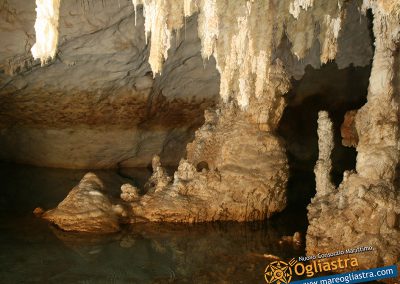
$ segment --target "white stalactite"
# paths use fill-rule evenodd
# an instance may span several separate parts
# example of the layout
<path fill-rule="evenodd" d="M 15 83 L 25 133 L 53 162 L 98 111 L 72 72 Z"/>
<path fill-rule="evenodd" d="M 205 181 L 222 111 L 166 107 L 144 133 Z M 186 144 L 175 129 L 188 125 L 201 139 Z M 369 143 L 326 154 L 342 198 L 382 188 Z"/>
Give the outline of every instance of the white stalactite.
<path fill-rule="evenodd" d="M 342 9 L 344 0 L 333 1 L 325 4 L 311 0 L 284 0 L 280 2 L 255 0 L 251 1 L 187 0 L 177 2 L 169 2 L 165 0 L 133 0 L 134 5 L 143 4 L 146 38 L 151 32 L 151 47 L 149 61 L 154 74 L 161 72 L 163 62 L 166 59 L 172 32 L 179 29 L 183 24 L 185 18 L 198 11 L 198 34 L 201 40 L 201 54 L 204 59 L 214 56 L 221 76 L 220 87 L 220 95 L 224 102 L 234 99 L 243 110 L 247 109 L 252 103 L 257 104 L 268 96 L 269 75 L 273 51 L 278 47 L 285 32 L 292 43 L 293 50 L 299 59 L 303 58 L 312 45 L 314 38 L 318 35 L 321 45 L 321 59 L 323 63 L 335 58 L 337 50 L 337 41 L 344 13 Z M 319 35 L 313 33 L 315 24 L 321 24 L 321 31 Z M 309 15 L 300 14 L 301 9 L 305 10 Z"/>
<path fill-rule="evenodd" d="M 294 0 L 294 1 L 290 3 L 289 10 L 290 14 L 292 14 L 294 18 L 298 18 L 302 8 L 303 9 L 304 9 L 306 12 L 309 7 L 312 7 L 313 3 L 313 0 Z"/>
<path fill-rule="evenodd" d="M 326 31 L 324 40 L 322 44 L 321 57 L 321 62 L 326 64 L 329 60 L 333 60 L 336 56 L 338 45 L 337 41 L 341 27 L 341 19 L 342 15 L 340 15 L 336 18 L 333 18 L 329 15 L 325 15 L 325 19 L 323 24 L 325 25 Z"/>
<path fill-rule="evenodd" d="M 209 58 L 213 54 L 215 46 L 217 37 L 218 39 L 219 31 L 219 24 L 217 4 L 217 0 L 203 0 L 202 4 L 204 4 L 200 7 L 199 26 L 199 30 L 198 28 L 199 35 L 202 40 L 202 54 L 203 58 Z"/>
<path fill-rule="evenodd" d="M 37 13 L 35 25 L 36 38 L 36 42 L 31 49 L 31 53 L 35 59 L 40 59 L 43 66 L 49 59 L 54 58 L 57 50 L 58 38 L 59 13 L 60 5 L 60 0 L 36 0 L 36 13 Z"/>

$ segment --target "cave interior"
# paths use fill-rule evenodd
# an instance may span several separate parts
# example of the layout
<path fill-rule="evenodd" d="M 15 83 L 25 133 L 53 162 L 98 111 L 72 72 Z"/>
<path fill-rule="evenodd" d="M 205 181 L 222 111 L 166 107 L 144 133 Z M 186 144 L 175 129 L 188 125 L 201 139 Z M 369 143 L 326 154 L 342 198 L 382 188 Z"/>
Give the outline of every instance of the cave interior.
<path fill-rule="evenodd" d="M 399 117 L 399 74 L 400 2 L 396 0 L 280 1 L 163 1 L 93 0 L 73 1 L 63 0 L 9 1 L 0 1 L 0 156 L 0 231 L 0 263 L 9 273 L 0 273 L 7 283 L 23 283 L 27 276 L 35 283 L 93 283 L 206 283 L 227 282 L 254 283 L 263 279 L 263 271 L 270 262 L 360 246 L 374 246 L 373 253 L 359 256 L 360 268 L 400 264 Z"/>

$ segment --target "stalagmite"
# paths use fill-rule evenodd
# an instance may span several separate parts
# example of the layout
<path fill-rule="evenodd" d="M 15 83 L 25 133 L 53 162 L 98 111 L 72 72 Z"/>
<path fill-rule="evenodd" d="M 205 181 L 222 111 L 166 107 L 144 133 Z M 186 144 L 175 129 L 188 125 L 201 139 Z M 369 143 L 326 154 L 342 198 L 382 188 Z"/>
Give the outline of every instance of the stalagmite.
<path fill-rule="evenodd" d="M 33 46 L 31 50 L 32 54 L 35 59 L 40 59 L 42 66 L 50 59 L 54 58 L 56 54 L 58 41 L 58 32 L 59 18 L 60 0 L 36 0 L 36 6 L 37 4 L 36 13 L 37 13 L 35 25 L 36 38 L 36 42 Z"/>
<path fill-rule="evenodd" d="M 331 154 L 334 146 L 333 135 L 333 126 L 332 122 L 329 118 L 328 112 L 324 111 L 320 111 L 318 121 L 318 138 L 319 156 L 314 170 L 316 178 L 316 187 L 317 195 L 324 195 L 331 192 L 335 188 L 331 181 L 331 177 L 330 176 L 332 167 Z"/>

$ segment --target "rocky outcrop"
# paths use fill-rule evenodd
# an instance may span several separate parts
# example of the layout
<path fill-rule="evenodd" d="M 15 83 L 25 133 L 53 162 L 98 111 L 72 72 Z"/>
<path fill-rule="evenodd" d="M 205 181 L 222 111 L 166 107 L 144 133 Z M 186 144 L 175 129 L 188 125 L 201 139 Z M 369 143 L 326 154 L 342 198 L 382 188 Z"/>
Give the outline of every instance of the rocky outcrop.
<path fill-rule="evenodd" d="M 225 220 L 247 221 L 261 220 L 285 208 L 288 169 L 284 146 L 276 131 L 285 106 L 284 94 L 289 90 L 289 78 L 302 76 L 306 63 L 317 67 L 338 57 L 338 67 L 354 62 L 358 65 L 368 64 L 372 51 L 370 46 L 363 44 L 355 50 L 343 34 L 352 35 L 358 26 L 367 31 L 367 17 L 358 15 L 359 1 L 309 1 L 306 6 L 297 1 L 210 1 L 174 1 L 133 1 L 136 6 L 128 8 L 126 2 L 106 9 L 98 6 L 79 8 L 65 4 L 60 11 L 60 44 L 55 60 L 42 69 L 27 54 L 32 42 L 32 30 L 17 34 L 17 40 L 4 43 L 10 51 L 16 43 L 26 43 L 17 55 L 3 54 L 0 63 L 4 71 L 0 76 L 1 129 L 0 137 L 3 159 L 61 167 L 101 167 L 146 165 L 155 153 L 160 154 L 163 161 L 176 161 L 183 156 L 183 146 L 189 139 L 191 129 L 201 125 L 201 112 L 215 102 L 212 98 L 217 92 L 218 77 L 215 66 L 221 76 L 219 91 L 221 102 L 215 111 L 206 112 L 205 122 L 187 148 L 187 158 L 181 160 L 173 177 L 169 176 L 158 158 L 153 159 L 153 175 L 147 185 L 147 192 L 142 196 L 133 186 L 123 185 L 120 205 L 113 206 L 101 191 L 101 182 L 92 175 L 87 175 L 56 209 L 45 212 L 43 216 L 63 229 L 94 232 L 113 232 L 119 229 L 119 222 L 194 222 Z M 372 9 L 375 50 L 367 103 L 355 115 L 355 127 L 358 139 L 356 172 L 344 172 L 343 183 L 336 189 L 330 178 L 333 141 L 332 125 L 326 113 L 321 113 L 319 120 L 319 158 L 315 168 L 317 193 L 308 208 L 309 226 L 307 236 L 307 254 L 314 254 L 361 246 L 374 246 L 374 253 L 359 256 L 360 267 L 372 267 L 398 263 L 400 198 L 395 184 L 399 160 L 399 130 L 398 97 L 393 87 L 400 31 L 399 26 L 399 1 L 363 0 L 362 10 Z M 31 16 L 20 16 L 6 1 L 5 10 L 5 27 Z M 144 18 L 134 12 L 140 10 L 142 3 Z M 369 42 L 365 32 L 359 41 Z M 198 41 L 194 16 L 198 19 Z M 151 44 L 149 51 L 146 46 L 147 38 Z M 363 25 L 357 26 L 357 18 Z"/>
<path fill-rule="evenodd" d="M 121 206 L 113 206 L 106 194 L 103 192 L 104 187 L 102 182 L 94 173 L 87 173 L 82 179 L 78 185 L 74 187 L 64 200 L 54 209 L 45 212 L 41 217 L 53 223 L 65 231 L 76 231 L 96 233 L 110 233 L 119 231 L 120 227 L 119 225 L 120 221 L 119 219 L 125 213 Z"/>

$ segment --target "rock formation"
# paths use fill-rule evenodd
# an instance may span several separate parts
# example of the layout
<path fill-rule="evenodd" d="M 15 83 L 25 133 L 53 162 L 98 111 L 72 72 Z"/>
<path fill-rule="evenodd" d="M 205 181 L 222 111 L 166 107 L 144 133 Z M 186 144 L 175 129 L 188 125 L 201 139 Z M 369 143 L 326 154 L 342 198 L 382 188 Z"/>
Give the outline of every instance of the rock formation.
<path fill-rule="evenodd" d="M 85 175 L 77 186 L 73 188 L 66 198 L 55 208 L 44 213 L 41 217 L 55 224 L 64 230 L 69 231 L 77 231 L 97 233 L 109 233 L 119 231 L 119 224 L 120 222 L 118 214 L 122 216 L 124 211 L 118 206 L 113 206 L 108 198 L 103 191 L 103 183 L 94 173 L 89 173 Z"/>
<path fill-rule="evenodd" d="M 150 179 L 152 187 L 137 203 L 131 203 L 132 214 L 151 221 L 188 222 L 197 222 L 221 220 L 231 220 L 244 221 L 261 220 L 284 209 L 286 205 L 286 184 L 288 176 L 287 161 L 282 142 L 273 134 L 260 130 L 258 125 L 237 108 L 232 106 L 221 109 L 217 112 L 206 112 L 206 123 L 196 133 L 196 138 L 188 147 L 188 154 L 187 159 L 181 161 L 172 181 L 161 168 L 157 158 L 153 166 L 153 175 Z M 196 165 L 200 164 L 207 165 L 198 172 Z"/>
<path fill-rule="evenodd" d="M 133 186 L 130 184 L 123 184 L 121 187 L 121 191 L 120 198 L 125 201 L 127 202 L 131 202 L 135 201 L 139 199 L 139 189 L 134 186 Z"/>
<path fill-rule="evenodd" d="M 36 42 L 31 50 L 32 54 L 35 59 L 40 59 L 43 66 L 49 59 L 54 59 L 57 50 L 58 38 L 59 11 L 60 7 L 60 0 L 53 0 L 49 1 L 43 0 L 39 0 L 35 2 L 37 6 L 36 9 L 37 15 L 35 25 L 36 38 Z"/>
<path fill-rule="evenodd" d="M 318 125 L 318 135 L 319 139 L 318 143 L 319 149 L 319 155 L 314 171 L 316 179 L 316 189 L 317 195 L 325 195 L 333 191 L 334 187 L 331 181 L 331 177 L 330 176 L 332 167 L 331 154 L 333 147 L 333 126 L 326 111 L 319 112 Z"/>

